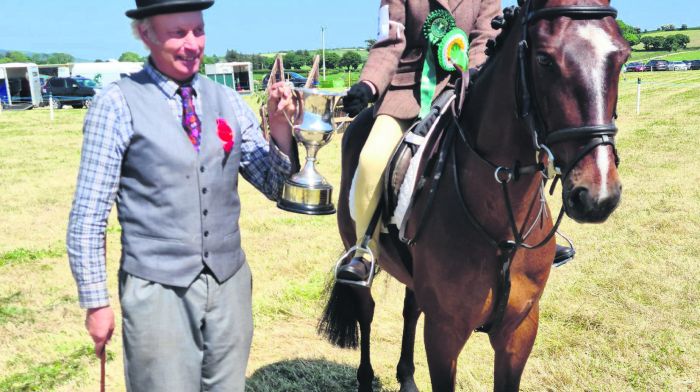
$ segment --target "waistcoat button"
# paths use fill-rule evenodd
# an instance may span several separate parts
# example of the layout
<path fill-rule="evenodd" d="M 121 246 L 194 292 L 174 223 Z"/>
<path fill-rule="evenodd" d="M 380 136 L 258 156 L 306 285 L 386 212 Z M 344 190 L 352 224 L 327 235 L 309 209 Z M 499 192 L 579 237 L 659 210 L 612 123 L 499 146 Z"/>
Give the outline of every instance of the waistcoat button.
<path fill-rule="evenodd" d="M 207 258 L 209 257 L 209 252 L 207 251 L 208 252 L 204 252 L 204 257 Z"/>
<path fill-rule="evenodd" d="M 208 237 L 209 235 L 209 231 L 205 231 L 204 233 L 204 237 Z"/>
<path fill-rule="evenodd" d="M 206 194 L 207 192 L 207 188 L 203 188 L 202 190 L 202 194 Z"/>

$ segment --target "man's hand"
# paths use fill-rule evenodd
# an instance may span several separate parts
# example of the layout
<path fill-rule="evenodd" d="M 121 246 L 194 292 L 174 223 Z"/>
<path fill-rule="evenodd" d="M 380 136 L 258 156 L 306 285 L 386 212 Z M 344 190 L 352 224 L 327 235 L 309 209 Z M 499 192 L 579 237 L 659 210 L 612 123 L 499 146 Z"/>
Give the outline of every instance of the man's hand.
<path fill-rule="evenodd" d="M 347 92 L 346 96 L 343 99 L 343 109 L 350 117 L 354 117 L 367 107 L 368 103 L 372 101 L 376 93 L 373 90 L 372 85 L 364 81 L 362 81 L 352 86 Z"/>
<path fill-rule="evenodd" d="M 115 325 L 114 314 L 112 308 L 108 306 L 107 307 L 88 309 L 86 315 L 85 325 L 87 330 L 94 342 L 95 353 L 99 358 L 105 349 L 106 344 L 110 341 Z"/>
<path fill-rule="evenodd" d="M 295 94 L 288 83 L 284 82 L 277 82 L 271 86 L 269 91 L 268 108 L 270 134 L 279 149 L 288 156 L 291 152 L 292 138 L 291 126 L 288 121 L 294 121 L 297 116 L 300 116 L 300 109 L 298 110 L 297 106 L 299 99 L 295 99 Z"/>

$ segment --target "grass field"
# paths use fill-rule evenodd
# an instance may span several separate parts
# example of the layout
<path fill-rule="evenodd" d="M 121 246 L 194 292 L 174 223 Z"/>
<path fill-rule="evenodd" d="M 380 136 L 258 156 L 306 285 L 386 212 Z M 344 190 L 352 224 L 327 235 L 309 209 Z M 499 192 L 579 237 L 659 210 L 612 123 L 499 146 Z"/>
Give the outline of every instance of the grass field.
<path fill-rule="evenodd" d="M 553 272 L 541 303 L 541 329 L 522 381 L 523 391 L 700 391 L 700 268 L 698 264 L 700 223 L 700 72 L 666 72 L 643 75 L 641 115 L 635 114 L 636 76 L 621 80 L 618 145 L 622 161 L 620 171 L 625 186 L 621 206 L 604 225 L 579 225 L 566 220 L 562 228 L 577 242 L 577 260 Z M 64 248 L 65 231 L 80 154 L 83 110 L 63 109 L 52 123 L 46 110 L 0 113 L 0 382 L 0 391 L 95 391 L 99 378 L 99 364 L 90 354 L 90 339 L 86 334 Z M 248 391 L 352 391 L 359 352 L 335 349 L 315 335 L 316 320 L 322 308 L 322 289 L 333 262 L 342 249 L 333 216 L 311 217 L 282 212 L 242 181 L 241 185 L 243 242 L 254 276 L 255 334 L 249 366 Z M 384 274 L 372 288 L 378 304 L 373 326 L 373 361 L 380 391 L 398 391 L 394 376 L 400 348 L 402 287 Z M 468 343 L 458 362 L 459 391 L 490 391 L 493 356 L 486 336 L 477 334 Z M 119 260 L 119 226 L 113 215 L 108 226 L 108 266 L 113 303 L 117 309 L 116 276 Z M 109 350 L 107 391 L 123 391 L 120 333 L 118 328 Z M 339 184 L 339 144 L 337 139 L 319 153 L 319 170 L 334 184 Z M 416 380 L 422 391 L 431 390 L 420 329 L 416 346 Z"/>

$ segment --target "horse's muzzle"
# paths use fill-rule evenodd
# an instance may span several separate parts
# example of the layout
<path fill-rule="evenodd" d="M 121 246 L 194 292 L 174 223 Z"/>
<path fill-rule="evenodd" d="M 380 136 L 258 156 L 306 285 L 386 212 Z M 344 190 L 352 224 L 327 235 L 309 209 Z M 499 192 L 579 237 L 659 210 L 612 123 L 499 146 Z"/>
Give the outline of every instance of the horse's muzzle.
<path fill-rule="evenodd" d="M 582 186 L 575 187 L 568 192 L 565 186 L 563 194 L 563 201 L 567 215 L 571 218 L 580 223 L 599 223 L 604 222 L 617 207 L 620 201 L 622 189 L 621 185 L 618 181 L 617 184 L 605 192 L 592 192 L 589 188 Z"/>

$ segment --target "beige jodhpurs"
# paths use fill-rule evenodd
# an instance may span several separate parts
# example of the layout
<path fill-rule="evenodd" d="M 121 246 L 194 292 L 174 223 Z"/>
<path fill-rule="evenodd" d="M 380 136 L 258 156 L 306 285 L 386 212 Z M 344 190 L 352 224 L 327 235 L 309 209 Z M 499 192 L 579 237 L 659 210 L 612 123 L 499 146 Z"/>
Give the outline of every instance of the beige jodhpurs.
<path fill-rule="evenodd" d="M 365 235 L 373 214 L 378 206 L 382 190 L 381 184 L 384 172 L 390 158 L 405 131 L 411 124 L 411 120 L 399 120 L 387 115 L 378 115 L 360 155 L 356 176 L 353 197 L 353 205 L 355 213 L 355 223 L 358 246 Z M 379 224 L 372 237 L 370 248 L 377 258 L 378 250 L 376 244 L 379 228 Z"/>

